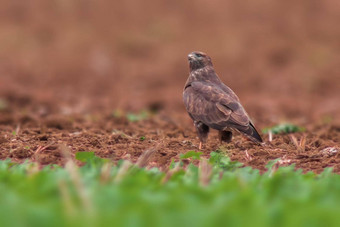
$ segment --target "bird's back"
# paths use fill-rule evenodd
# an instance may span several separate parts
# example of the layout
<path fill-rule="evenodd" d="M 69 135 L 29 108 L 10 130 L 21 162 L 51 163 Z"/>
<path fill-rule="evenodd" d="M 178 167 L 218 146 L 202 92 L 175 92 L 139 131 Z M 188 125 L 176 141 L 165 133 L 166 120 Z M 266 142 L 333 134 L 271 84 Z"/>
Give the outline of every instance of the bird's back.
<path fill-rule="evenodd" d="M 253 125 L 235 93 L 219 79 L 218 75 L 215 72 L 210 57 L 201 52 L 194 52 L 189 55 L 190 69 L 190 73 L 183 92 L 183 100 L 188 113 L 195 122 L 201 122 L 206 125 L 220 131 L 227 130 L 231 128 L 235 129 L 249 136 L 257 141 L 261 142 L 263 141 Z"/>

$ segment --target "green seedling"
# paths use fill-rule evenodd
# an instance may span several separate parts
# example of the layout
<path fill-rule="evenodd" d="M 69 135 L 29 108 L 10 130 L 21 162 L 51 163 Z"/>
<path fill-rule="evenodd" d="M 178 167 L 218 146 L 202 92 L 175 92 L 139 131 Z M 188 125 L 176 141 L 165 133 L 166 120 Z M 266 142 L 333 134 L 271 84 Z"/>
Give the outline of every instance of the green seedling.
<path fill-rule="evenodd" d="M 339 215 L 340 211 L 340 176 L 333 173 L 329 168 L 319 175 L 311 172 L 303 174 L 301 170 L 295 170 L 295 166 L 280 167 L 280 160 L 268 164 L 269 171 L 261 174 L 249 167 L 243 168 L 233 168 L 243 164 L 232 162 L 224 153 L 212 152 L 209 161 L 211 170 L 207 176 L 208 180 L 205 186 L 201 185 L 203 166 L 200 162 L 197 167 L 191 163 L 185 167 L 173 162 L 174 169 L 165 170 L 161 172 L 156 169 L 140 168 L 131 163 L 126 167 L 125 162 L 111 163 L 100 161 L 95 165 L 86 165 L 79 167 L 74 164 L 67 163 L 66 167 L 33 165 L 27 161 L 20 165 L 9 160 L 0 160 L 0 221 L 7 226 L 50 226 L 52 222 L 54 226 L 190 226 L 220 226 L 226 224 L 233 226 L 338 226 L 340 221 Z M 96 160 L 103 160 L 95 156 L 94 152 L 77 152 L 76 158 L 87 163 Z M 193 157 L 193 151 L 186 155 Z"/>
<path fill-rule="evenodd" d="M 213 165 L 214 166 L 216 166 L 225 170 L 233 170 L 242 166 L 242 163 L 240 163 L 236 161 L 231 161 L 230 158 L 223 153 L 218 150 L 215 151 L 210 153 L 209 163 Z"/>
<path fill-rule="evenodd" d="M 76 160 L 78 160 L 82 162 L 85 162 L 86 164 L 98 166 L 103 164 L 104 163 L 108 162 L 108 160 L 107 159 L 103 159 L 96 156 L 94 152 L 92 151 L 86 152 L 88 151 L 85 151 L 81 152 L 77 152 L 75 156 Z"/>
<path fill-rule="evenodd" d="M 306 130 L 302 127 L 297 126 L 289 123 L 283 123 L 285 124 L 280 124 L 272 127 L 270 128 L 266 128 L 261 131 L 264 133 L 269 133 L 270 130 L 273 134 L 287 134 L 289 133 L 302 132 Z"/>
<path fill-rule="evenodd" d="M 148 111 L 147 111 L 144 110 L 139 113 L 127 113 L 126 116 L 127 120 L 131 122 L 135 122 L 147 119 L 148 117 L 149 119 L 149 115 Z"/>
<path fill-rule="evenodd" d="M 180 159 L 184 159 L 191 158 L 194 160 L 199 160 L 201 155 L 204 153 L 202 152 L 197 152 L 193 150 L 191 151 L 189 151 L 184 154 L 182 154 L 180 155 Z"/>

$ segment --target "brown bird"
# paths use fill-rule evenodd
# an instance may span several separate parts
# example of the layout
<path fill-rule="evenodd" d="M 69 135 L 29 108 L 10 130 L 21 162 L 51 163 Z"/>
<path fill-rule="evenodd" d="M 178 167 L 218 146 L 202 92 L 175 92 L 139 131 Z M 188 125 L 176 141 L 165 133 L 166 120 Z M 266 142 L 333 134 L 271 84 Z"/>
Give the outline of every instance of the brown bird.
<path fill-rule="evenodd" d="M 188 57 L 190 68 L 190 73 L 183 92 L 183 100 L 187 111 L 189 115 L 193 120 L 200 140 L 199 149 L 203 148 L 201 144 L 206 142 L 210 128 L 218 130 L 220 142 L 230 142 L 232 138 L 232 134 L 231 130 L 236 130 L 244 134 L 254 142 L 261 143 L 262 139 L 249 118 L 248 115 L 240 103 L 239 99 L 233 91 L 221 81 L 215 71 L 210 57 L 202 52 L 193 52 L 188 55 Z"/>

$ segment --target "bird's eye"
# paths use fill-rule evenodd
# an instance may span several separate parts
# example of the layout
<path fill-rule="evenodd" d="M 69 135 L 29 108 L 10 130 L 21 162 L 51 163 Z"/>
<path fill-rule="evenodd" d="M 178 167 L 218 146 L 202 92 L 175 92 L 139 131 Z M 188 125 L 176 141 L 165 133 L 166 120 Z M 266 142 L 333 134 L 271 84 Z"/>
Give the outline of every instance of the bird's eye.
<path fill-rule="evenodd" d="M 197 58 L 198 57 L 202 57 L 202 55 L 198 53 L 196 53 Z"/>

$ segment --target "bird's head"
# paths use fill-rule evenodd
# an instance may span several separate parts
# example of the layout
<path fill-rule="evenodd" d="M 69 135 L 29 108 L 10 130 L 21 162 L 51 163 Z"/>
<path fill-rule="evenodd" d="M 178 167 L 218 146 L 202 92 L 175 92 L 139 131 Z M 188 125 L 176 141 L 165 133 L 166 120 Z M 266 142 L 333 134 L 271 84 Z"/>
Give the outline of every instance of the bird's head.
<path fill-rule="evenodd" d="M 188 59 L 191 71 L 192 70 L 194 70 L 202 68 L 206 66 L 212 66 L 211 58 L 203 52 L 202 52 L 197 51 L 193 52 L 188 55 Z"/>

